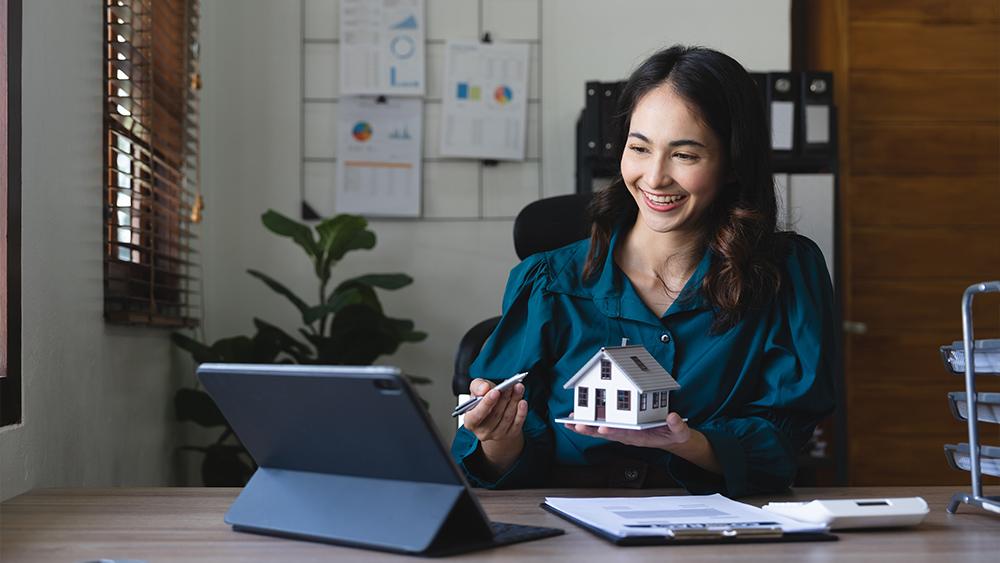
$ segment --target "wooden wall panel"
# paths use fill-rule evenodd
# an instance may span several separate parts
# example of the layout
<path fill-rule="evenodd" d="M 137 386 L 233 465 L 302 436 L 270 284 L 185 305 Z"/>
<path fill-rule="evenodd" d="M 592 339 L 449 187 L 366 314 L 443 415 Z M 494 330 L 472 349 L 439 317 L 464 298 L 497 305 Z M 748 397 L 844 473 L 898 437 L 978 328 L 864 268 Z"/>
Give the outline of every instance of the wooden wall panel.
<path fill-rule="evenodd" d="M 984 227 L 957 225 L 952 227 L 900 228 L 891 230 L 860 228 L 853 228 L 849 244 L 865 250 L 856 254 L 854 258 L 854 279 L 859 282 L 873 278 L 900 280 L 907 278 L 963 278 L 972 283 L 986 279 L 1000 279 L 1000 230 L 996 227 Z"/>
<path fill-rule="evenodd" d="M 873 175 L 894 176 L 928 175 L 939 176 L 993 176 L 1000 173 L 1000 124 L 927 124 L 905 125 L 889 124 L 869 125 L 852 124 L 849 132 L 851 167 L 851 173 L 855 176 Z"/>
<path fill-rule="evenodd" d="M 850 74 L 850 88 L 852 103 L 851 121 L 977 121 L 1000 121 L 1000 90 L 997 86 L 997 73 L 977 71 L 943 73 L 924 71 L 855 71 Z"/>
<path fill-rule="evenodd" d="M 844 30 L 835 49 L 825 45 L 822 53 L 836 52 L 836 102 L 841 111 L 841 234 L 845 319 L 866 325 L 868 333 L 844 335 L 850 484 L 956 484 L 956 490 L 968 487 L 969 474 L 947 468 L 942 444 L 967 441 L 966 426 L 951 416 L 946 399 L 947 392 L 964 388 L 963 378 L 946 372 L 937 347 L 961 338 L 960 301 L 963 288 L 977 281 L 1000 278 L 1000 0 L 832 0 L 835 8 L 816 11 L 827 16 L 826 26 Z M 978 338 L 1000 336 L 1000 299 L 981 297 L 974 302 Z M 978 390 L 1000 392 L 1000 377 L 980 379 Z M 984 429 L 984 442 L 1000 445 L 1000 425 Z"/>
<path fill-rule="evenodd" d="M 866 322 L 870 331 L 903 331 L 915 328 L 928 329 L 938 329 L 942 331 L 959 330 L 961 326 L 960 304 L 963 292 L 970 284 L 967 279 L 944 280 L 946 281 L 871 280 L 857 281 L 852 288 L 857 313 L 853 320 Z M 982 295 L 973 301 L 975 329 L 1000 338 L 1000 297 L 993 295 Z"/>
<path fill-rule="evenodd" d="M 956 485 L 956 492 L 969 489 L 969 473 L 949 468 L 945 457 L 943 444 L 963 441 L 964 432 L 957 429 L 953 432 L 928 434 L 883 436 L 875 434 L 868 436 L 864 442 L 852 441 L 850 451 L 852 467 L 852 486 Z M 983 484 L 1000 484 L 1000 479 L 984 475 Z"/>
<path fill-rule="evenodd" d="M 917 22 L 864 21 L 851 23 L 848 47 L 852 70 L 947 70 L 992 70 L 1000 66 L 1000 52 L 997 42 L 999 23 L 940 25 Z"/>
<path fill-rule="evenodd" d="M 853 177 L 848 187 L 851 199 L 858 203 L 851 208 L 851 225 L 860 227 L 871 226 L 935 226 L 959 224 L 972 225 L 998 225 L 1000 221 L 1000 175 L 988 176 L 965 176 L 961 177 L 925 176 L 890 177 L 884 176 L 865 176 Z"/>
<path fill-rule="evenodd" d="M 961 327 L 957 323 L 952 330 L 932 333 L 925 330 L 877 330 L 878 324 L 866 335 L 847 335 L 846 343 L 852 350 L 845 367 L 846 373 L 851 383 L 849 388 L 852 392 L 856 386 L 868 382 L 901 385 L 920 385 L 945 381 L 961 386 L 960 378 L 948 373 L 938 354 L 938 347 L 961 337 Z M 848 411 L 857 407 L 852 404 L 848 404 Z"/>
<path fill-rule="evenodd" d="M 936 434 L 954 442 L 967 442 L 965 423 L 955 418 L 948 404 L 948 393 L 962 390 L 964 385 L 960 377 L 950 381 L 945 375 L 938 383 L 905 386 L 893 385 L 859 385 L 852 394 L 852 407 L 850 417 L 859 427 L 869 428 L 872 435 L 903 437 L 912 433 L 916 424 L 927 428 L 929 433 Z M 992 436 L 998 436 L 996 428 L 991 428 Z"/>
<path fill-rule="evenodd" d="M 851 19 L 855 21 L 896 19 L 943 23 L 990 21 L 1000 21 L 1000 0 L 848 0 Z"/>

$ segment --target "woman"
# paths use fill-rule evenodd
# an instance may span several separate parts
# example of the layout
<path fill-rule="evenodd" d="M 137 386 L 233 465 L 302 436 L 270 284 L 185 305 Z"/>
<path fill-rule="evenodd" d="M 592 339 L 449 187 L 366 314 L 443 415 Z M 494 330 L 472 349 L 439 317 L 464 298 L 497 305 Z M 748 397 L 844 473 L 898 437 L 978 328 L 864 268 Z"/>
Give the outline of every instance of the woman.
<path fill-rule="evenodd" d="M 527 258 L 511 272 L 504 298 L 502 319 L 474 363 L 471 393 L 486 396 L 466 417 L 452 445 L 452 454 L 474 484 L 486 487 L 573 486 L 682 486 L 695 493 L 720 492 L 732 497 L 785 489 L 793 482 L 796 456 L 820 420 L 833 409 L 834 316 L 832 288 L 821 250 L 803 236 L 776 232 L 776 202 L 769 162 L 769 132 L 756 86 L 743 67 L 732 58 L 710 49 L 675 46 L 650 56 L 630 77 L 620 97 L 621 179 L 596 195 L 590 209 L 593 222 L 591 239 Z M 645 347 L 682 387 L 672 392 L 666 426 L 641 431 L 552 423 L 573 411 L 573 393 L 562 386 L 602 346 L 618 346 L 622 338 Z M 524 383 L 502 392 L 491 390 L 497 380 L 531 369 Z"/>

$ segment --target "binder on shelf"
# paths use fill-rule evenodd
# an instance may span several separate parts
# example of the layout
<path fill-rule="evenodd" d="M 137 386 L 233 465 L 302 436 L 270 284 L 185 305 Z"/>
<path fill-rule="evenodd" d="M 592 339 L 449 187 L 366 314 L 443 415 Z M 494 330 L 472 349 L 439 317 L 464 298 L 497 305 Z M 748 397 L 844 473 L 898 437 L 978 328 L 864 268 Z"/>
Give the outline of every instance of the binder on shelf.
<path fill-rule="evenodd" d="M 602 83 L 595 81 L 587 81 L 586 86 L 585 107 L 580 119 L 580 133 L 582 144 L 581 151 L 585 157 L 596 157 L 600 155 L 599 143 L 601 139 L 601 126 L 600 95 L 602 91 Z"/>
<path fill-rule="evenodd" d="M 616 159 L 617 156 L 614 149 L 615 138 L 614 123 L 614 116 L 616 112 L 618 98 L 624 83 L 620 82 L 601 83 L 601 89 L 599 93 L 599 99 L 601 118 L 601 139 L 599 145 L 600 157 L 606 159 Z"/>
<path fill-rule="evenodd" d="M 769 116 L 767 106 L 768 94 L 767 96 L 768 88 L 768 74 L 761 72 L 748 72 L 748 73 L 755 83 L 757 87 L 762 105 L 764 104 L 765 116 Z"/>
<path fill-rule="evenodd" d="M 770 72 L 768 76 L 767 101 L 767 110 L 771 126 L 772 150 L 774 154 L 791 154 L 795 152 L 796 146 L 796 134 L 798 85 L 799 81 L 796 73 L 788 72 Z"/>
<path fill-rule="evenodd" d="M 800 123 L 801 129 L 800 146 L 802 154 L 825 154 L 832 151 L 835 137 L 832 115 L 833 99 L 833 77 L 831 72 L 806 71 L 802 73 L 800 84 Z"/>

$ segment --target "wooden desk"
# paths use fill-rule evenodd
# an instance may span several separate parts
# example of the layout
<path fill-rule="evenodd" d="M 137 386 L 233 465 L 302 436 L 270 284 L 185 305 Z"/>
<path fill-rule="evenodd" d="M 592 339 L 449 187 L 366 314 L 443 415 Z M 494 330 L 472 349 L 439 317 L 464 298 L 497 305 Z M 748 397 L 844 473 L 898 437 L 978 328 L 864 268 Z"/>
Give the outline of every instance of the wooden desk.
<path fill-rule="evenodd" d="M 37 490 L 0 504 L 0 562 L 78 562 L 102 558 L 137 559 L 152 562 L 181 561 L 351 561 L 416 560 L 405 556 L 234 532 L 223 522 L 223 516 L 239 489 L 181 488 L 154 488 L 146 489 L 83 489 Z M 948 561 L 1000 561 L 1000 516 L 963 506 L 956 515 L 947 514 L 945 507 L 956 487 L 897 488 L 803 489 L 778 497 L 745 499 L 759 505 L 771 500 L 830 498 L 923 496 L 931 506 L 931 513 L 919 528 L 884 531 L 839 532 L 840 542 L 737 545 L 617 547 L 537 507 L 545 495 L 588 496 L 626 496 L 656 494 L 679 494 L 679 491 L 581 490 L 478 491 L 488 515 L 496 520 L 564 528 L 566 535 L 460 556 L 463 561 L 545 561 L 560 560 L 613 562 L 622 561 L 716 561 L 721 557 L 734 557 L 741 561 L 793 562 L 810 561 Z M 1000 487 L 990 487 L 986 494 L 1000 494 Z"/>

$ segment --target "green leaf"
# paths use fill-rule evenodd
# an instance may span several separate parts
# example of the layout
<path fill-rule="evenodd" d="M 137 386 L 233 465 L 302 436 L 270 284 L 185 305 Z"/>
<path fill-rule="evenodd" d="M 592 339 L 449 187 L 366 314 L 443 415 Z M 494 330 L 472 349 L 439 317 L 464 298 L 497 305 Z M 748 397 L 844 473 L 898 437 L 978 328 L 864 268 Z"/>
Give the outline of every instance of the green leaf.
<path fill-rule="evenodd" d="M 383 309 L 379 299 L 373 287 L 369 285 L 367 285 L 353 281 L 345 281 L 338 285 L 331 294 L 329 301 L 331 301 L 341 294 L 352 292 L 356 292 L 359 296 L 357 300 L 358 303 L 366 305 L 376 311 L 382 313 Z"/>
<path fill-rule="evenodd" d="M 313 236 L 312 230 L 306 225 L 289 218 L 273 210 L 269 210 L 262 215 L 261 219 L 265 227 L 276 234 L 290 238 L 305 250 L 308 255 L 312 258 L 317 257 L 320 253 L 319 248 Z"/>
<path fill-rule="evenodd" d="M 402 340 L 405 342 L 418 342 L 422 341 L 426 339 L 428 335 L 422 331 L 409 331 L 402 336 Z"/>
<path fill-rule="evenodd" d="M 307 303 L 296 295 L 286 287 L 272 278 L 256 270 L 250 269 L 246 271 L 251 275 L 261 280 L 273 290 L 289 299 L 301 313 L 304 316 L 309 307 Z"/>
<path fill-rule="evenodd" d="M 217 356 L 221 362 L 234 363 L 256 363 L 256 358 L 251 339 L 246 336 L 235 336 L 221 339 L 212 344 L 211 349 Z"/>
<path fill-rule="evenodd" d="M 330 314 L 335 314 L 346 305 L 364 303 L 364 297 L 359 289 L 353 288 L 349 288 L 348 290 L 332 294 L 329 300 L 324 304 L 310 308 L 305 314 L 303 319 L 306 324 L 310 324 Z"/>
<path fill-rule="evenodd" d="M 348 251 L 360 249 L 372 249 L 375 244 L 375 236 L 373 232 L 367 229 L 367 220 L 361 216 L 342 214 L 323 221 L 317 225 L 316 229 L 320 236 L 319 247 L 334 261 L 339 261 Z"/>
<path fill-rule="evenodd" d="M 399 344 L 398 339 L 385 328 L 385 318 L 380 312 L 360 303 L 346 306 L 334 317 L 330 327 L 330 336 L 317 338 L 317 359 L 320 363 L 356 365 L 370 365 L 381 355 L 394 352 Z"/>
<path fill-rule="evenodd" d="M 344 281 L 341 285 L 361 284 L 372 287 L 376 287 L 388 290 L 395 290 L 404 287 L 413 283 L 413 278 L 405 274 L 399 273 L 388 273 L 386 274 L 370 274 L 357 277 Z"/>
<path fill-rule="evenodd" d="M 174 397 L 174 407 L 177 421 L 189 421 L 205 427 L 223 426 L 227 423 L 215 403 L 207 393 L 192 389 L 182 389 L 178 390 Z"/>
<path fill-rule="evenodd" d="M 376 242 L 374 233 L 367 229 L 367 221 L 363 217 L 346 214 L 342 214 L 323 221 L 316 227 L 319 237 L 320 258 L 315 263 L 316 273 L 322 283 L 329 279 L 331 269 L 334 263 L 342 259 L 347 252 L 352 250 L 373 248 Z"/>
<path fill-rule="evenodd" d="M 194 361 L 198 363 L 215 362 L 224 361 L 210 347 L 179 332 L 175 332 L 171 334 L 171 339 L 175 345 L 191 354 Z"/>
<path fill-rule="evenodd" d="M 298 363 L 303 363 L 311 355 L 311 351 L 307 345 L 302 343 L 279 328 L 258 318 L 254 318 L 254 323 L 258 331 L 254 338 L 255 345 L 259 348 L 273 350 L 273 354 L 263 354 L 270 355 L 270 359 L 262 360 L 267 363 L 272 362 L 279 352 L 285 352 Z"/>

